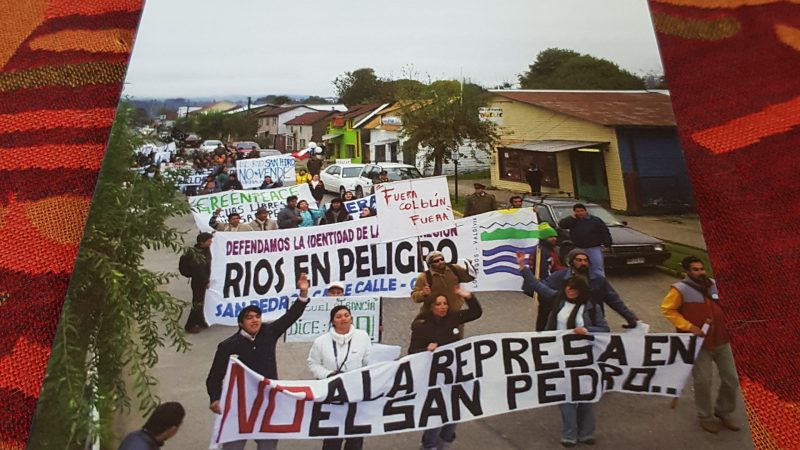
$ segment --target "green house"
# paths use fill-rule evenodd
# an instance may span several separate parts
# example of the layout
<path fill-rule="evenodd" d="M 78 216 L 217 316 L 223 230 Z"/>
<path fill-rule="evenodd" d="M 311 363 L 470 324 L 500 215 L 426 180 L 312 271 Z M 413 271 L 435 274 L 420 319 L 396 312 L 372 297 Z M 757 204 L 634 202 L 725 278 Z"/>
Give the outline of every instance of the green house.
<path fill-rule="evenodd" d="M 382 104 L 378 103 L 373 104 L 354 105 L 346 112 L 333 116 L 329 122 L 325 134 L 322 138 L 325 149 L 325 156 L 329 159 L 350 159 L 352 163 L 361 163 L 368 162 L 368 155 L 363 144 L 369 140 L 368 131 L 361 128 L 370 118 L 390 104 Z"/>

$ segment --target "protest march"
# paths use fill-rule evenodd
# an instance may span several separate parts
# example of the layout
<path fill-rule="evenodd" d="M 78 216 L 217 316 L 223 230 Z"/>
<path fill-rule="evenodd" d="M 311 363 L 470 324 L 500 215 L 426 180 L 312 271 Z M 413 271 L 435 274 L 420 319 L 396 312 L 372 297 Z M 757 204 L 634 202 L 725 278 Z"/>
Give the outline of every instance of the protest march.
<path fill-rule="evenodd" d="M 588 270 L 596 263 L 589 250 L 554 251 L 561 238 L 548 222 L 542 222 L 535 208 L 479 209 L 462 218 L 455 213 L 444 176 L 375 183 L 373 193 L 360 199 L 350 193 L 324 201 L 315 178 L 294 184 L 274 181 L 294 179 L 295 162 L 288 156 L 236 160 L 237 184 L 225 181 L 230 188 L 187 197 L 198 230 L 197 243 L 186 255 L 201 255 L 193 263 L 187 258 L 185 275 L 191 279 L 193 302 L 186 330 L 193 334 L 211 326 L 226 326 L 238 331 L 218 345 L 206 381 L 211 412 L 215 413 L 210 447 L 235 448 L 248 440 L 264 443 L 282 439 L 322 439 L 327 449 L 343 441 L 359 449 L 371 436 L 420 431 L 422 449 L 444 449 L 454 442 L 456 425 L 486 417 L 551 406 L 561 409 L 561 445 L 593 444 L 596 424 L 594 405 L 608 392 L 680 398 L 689 376 L 700 363 L 707 368 L 709 348 L 729 348 L 718 308 L 716 286 L 695 257 L 683 258 L 688 277 L 668 288 L 661 311 L 680 333 L 648 333 L 649 325 L 640 320 L 606 278 Z M 488 315 L 502 322 L 504 312 L 496 304 L 482 306 L 478 295 L 522 291 L 539 309 L 528 331 L 479 335 L 467 334 L 472 322 Z M 312 344 L 306 360 L 314 379 L 279 379 L 274 348 L 280 340 L 292 345 Z M 420 307 L 410 326 L 411 338 L 385 340 L 385 312 L 408 300 Z M 716 416 L 700 416 L 700 428 L 711 433 L 739 428 L 725 408 Z M 724 406 L 735 393 L 736 381 L 727 380 L 719 390 Z M 612 313 L 624 317 L 629 333 L 611 333 Z M 709 328 L 702 313 L 704 301 L 716 320 Z M 703 389 L 708 380 L 695 375 L 695 392 Z M 581 220 L 579 203 L 574 204 L 573 220 Z M 208 176 L 206 184 L 213 187 L 219 174 Z"/>

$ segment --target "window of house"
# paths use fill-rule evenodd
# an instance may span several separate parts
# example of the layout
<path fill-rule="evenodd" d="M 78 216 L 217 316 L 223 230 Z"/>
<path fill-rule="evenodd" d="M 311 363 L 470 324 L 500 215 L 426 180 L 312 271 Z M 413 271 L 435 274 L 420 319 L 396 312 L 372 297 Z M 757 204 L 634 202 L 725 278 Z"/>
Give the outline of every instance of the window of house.
<path fill-rule="evenodd" d="M 393 143 L 389 145 L 389 147 L 391 156 L 390 159 L 391 162 L 398 162 L 398 143 Z"/>
<path fill-rule="evenodd" d="M 300 139 L 299 142 L 299 147 L 302 148 L 306 148 L 306 146 L 305 139 Z"/>
<path fill-rule="evenodd" d="M 355 153 L 355 145 L 347 144 L 346 147 L 346 157 L 349 158 L 353 158 L 356 156 Z"/>
<path fill-rule="evenodd" d="M 386 162 L 386 158 L 385 145 L 378 145 L 374 147 L 375 151 L 375 158 L 374 162 Z"/>
<path fill-rule="evenodd" d="M 543 152 L 537 152 L 504 148 L 498 148 L 498 154 L 500 175 L 500 179 L 510 181 L 526 183 L 525 176 L 525 172 L 531 164 L 536 164 L 544 173 L 544 177 L 542 181 L 542 186 L 557 188 L 559 187 L 557 162 L 555 153 Z"/>

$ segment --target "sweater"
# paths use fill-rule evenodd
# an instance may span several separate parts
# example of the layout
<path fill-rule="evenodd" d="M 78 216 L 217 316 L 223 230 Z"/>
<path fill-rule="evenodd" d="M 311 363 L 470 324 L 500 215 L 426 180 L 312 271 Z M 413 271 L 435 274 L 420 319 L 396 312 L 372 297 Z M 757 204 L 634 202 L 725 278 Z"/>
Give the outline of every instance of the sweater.
<path fill-rule="evenodd" d="M 427 310 L 415 319 L 411 327 L 412 333 L 408 353 L 410 354 L 425 351 L 430 343 L 435 343 L 440 346 L 459 341 L 460 332 L 458 327 L 462 324 L 480 318 L 482 314 L 482 308 L 476 297 L 473 295 L 465 301 L 470 309 L 455 311 L 450 309 L 445 317 L 440 317 Z"/>

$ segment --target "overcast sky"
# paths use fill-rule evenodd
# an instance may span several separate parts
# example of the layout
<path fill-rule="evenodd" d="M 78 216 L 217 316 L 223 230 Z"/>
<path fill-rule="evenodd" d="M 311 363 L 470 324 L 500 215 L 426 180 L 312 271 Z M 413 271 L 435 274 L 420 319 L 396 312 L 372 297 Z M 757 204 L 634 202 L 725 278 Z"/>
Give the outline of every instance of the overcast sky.
<path fill-rule="evenodd" d="M 488 88 L 506 81 L 517 84 L 517 75 L 526 70 L 540 51 L 552 47 L 566 48 L 608 59 L 636 74 L 662 70 L 646 0 L 607 0 L 602 2 L 585 0 L 426 0 L 366 1 L 292 0 L 280 2 L 272 0 L 147 0 L 132 55 L 124 94 L 140 97 L 204 97 L 209 96 L 287 94 L 336 96 L 332 81 L 345 72 L 371 66 L 380 77 L 400 78 L 409 73 L 415 79 L 457 79 L 462 76 Z"/>

